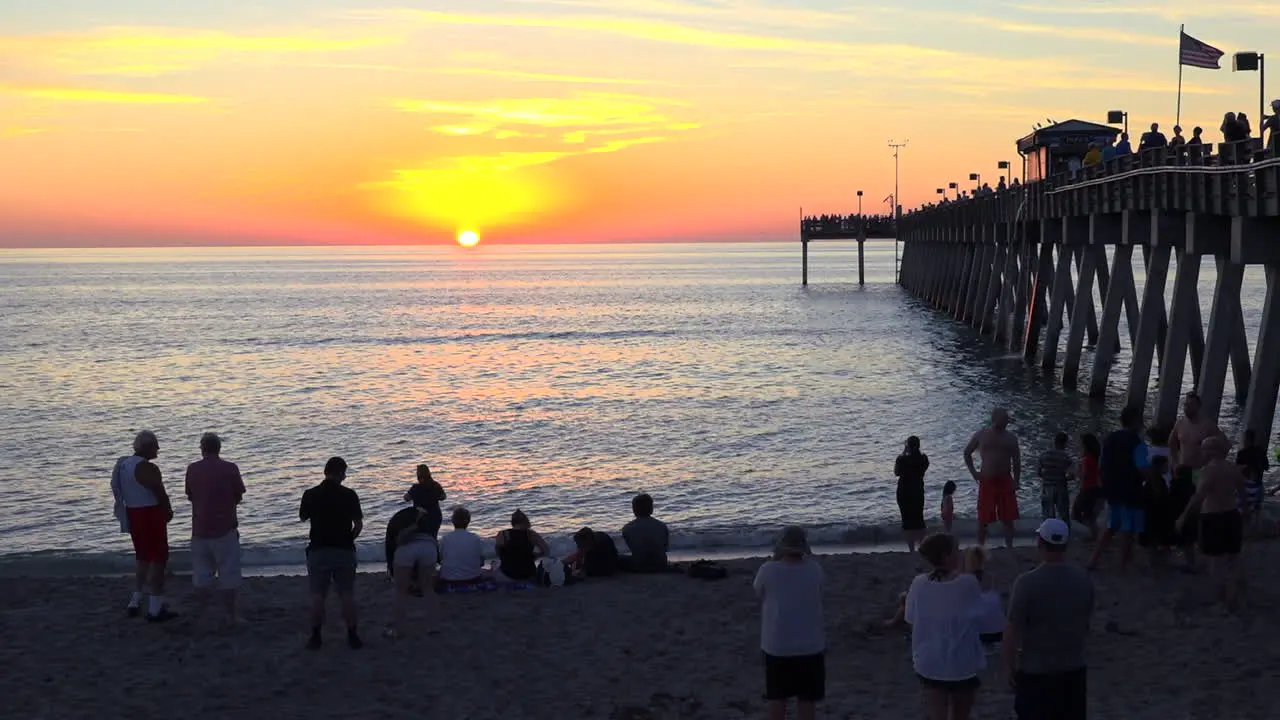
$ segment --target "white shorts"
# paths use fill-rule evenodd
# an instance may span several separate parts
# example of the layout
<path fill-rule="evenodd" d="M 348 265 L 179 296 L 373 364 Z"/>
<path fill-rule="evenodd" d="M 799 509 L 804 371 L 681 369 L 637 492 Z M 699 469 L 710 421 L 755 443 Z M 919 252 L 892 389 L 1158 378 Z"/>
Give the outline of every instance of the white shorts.
<path fill-rule="evenodd" d="M 193 584 L 197 588 L 207 588 L 213 585 L 216 578 L 219 589 L 228 590 L 238 588 L 241 583 L 241 552 L 238 530 L 233 530 L 220 538 L 203 538 L 193 537 L 191 541 L 191 555 Z"/>
<path fill-rule="evenodd" d="M 399 547 L 394 551 L 393 566 L 397 568 L 421 565 L 424 570 L 432 570 L 439 559 L 438 545 L 435 541 L 427 537 L 418 537 Z"/>

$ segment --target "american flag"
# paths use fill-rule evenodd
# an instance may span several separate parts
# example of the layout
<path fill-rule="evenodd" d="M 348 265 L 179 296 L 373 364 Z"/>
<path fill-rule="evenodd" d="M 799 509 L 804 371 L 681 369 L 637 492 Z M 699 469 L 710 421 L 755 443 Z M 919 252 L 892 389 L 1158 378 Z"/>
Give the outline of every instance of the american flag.
<path fill-rule="evenodd" d="M 1207 69 L 1220 69 L 1219 60 L 1224 54 L 1224 52 L 1199 40 L 1181 31 L 1180 36 L 1180 64 L 1195 67 Z"/>

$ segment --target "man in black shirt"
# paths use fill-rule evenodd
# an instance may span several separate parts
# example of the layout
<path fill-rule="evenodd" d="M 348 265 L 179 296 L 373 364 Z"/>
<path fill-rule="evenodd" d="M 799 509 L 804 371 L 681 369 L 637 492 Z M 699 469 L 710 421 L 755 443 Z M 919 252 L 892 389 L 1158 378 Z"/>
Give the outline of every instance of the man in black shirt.
<path fill-rule="evenodd" d="M 341 601 L 343 615 L 348 629 L 348 644 L 353 650 L 363 646 L 357 632 L 357 614 L 353 591 L 357 564 L 355 542 L 362 529 L 362 511 L 357 493 L 341 485 L 348 469 L 342 457 L 332 457 L 326 463 L 323 482 L 303 493 L 299 515 L 301 521 L 311 523 L 307 553 L 307 567 L 312 599 L 311 606 L 312 632 L 307 648 L 318 649 L 322 646 L 321 633 L 325 618 L 325 605 L 330 584 L 334 586 Z"/>

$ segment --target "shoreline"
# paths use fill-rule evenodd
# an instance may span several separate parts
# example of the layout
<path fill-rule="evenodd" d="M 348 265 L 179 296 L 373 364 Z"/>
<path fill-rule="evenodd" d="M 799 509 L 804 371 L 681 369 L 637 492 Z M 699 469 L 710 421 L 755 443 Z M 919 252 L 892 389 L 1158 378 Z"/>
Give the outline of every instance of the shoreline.
<path fill-rule="evenodd" d="M 248 577 L 240 594 L 245 626 L 225 631 L 209 618 L 196 620 L 190 583 L 178 578 L 169 587 L 179 619 L 160 626 L 122 616 L 129 585 L 125 578 L 25 578 L 7 582 L 0 610 L 11 656 L 23 658 L 0 681 L 14 716 L 70 718 L 116 716 L 153 717 L 157 706 L 181 706 L 188 717 L 277 716 L 281 718 L 398 717 L 411 713 L 443 718 L 732 719 L 761 716 L 763 680 L 758 641 L 759 607 L 749 584 L 761 559 L 724 560 L 730 576 L 714 582 L 679 575 L 619 576 L 565 588 L 441 596 L 443 634 L 429 637 L 422 629 L 426 604 L 411 603 L 408 639 L 388 641 L 378 633 L 390 614 L 391 592 L 384 576 L 360 574 L 355 588 L 366 647 L 356 653 L 346 648 L 335 601 L 331 598 L 323 650 L 305 651 L 307 583 L 297 576 Z M 1280 559 L 1280 541 L 1250 541 L 1241 557 L 1252 578 L 1241 614 L 1230 615 L 1217 608 L 1206 575 L 1154 574 L 1139 554 L 1132 575 L 1121 577 L 1107 564 L 1097 576 L 1098 602 L 1089 639 L 1091 718 L 1125 720 L 1225 717 L 1262 720 L 1275 714 L 1270 668 L 1280 657 L 1280 577 L 1268 572 Z M 912 671 L 906 634 L 878 627 L 924 562 L 919 557 L 891 551 L 823 555 L 829 692 L 821 717 L 907 718 L 920 711 L 919 684 Z M 993 655 L 978 696 L 976 718 L 1007 718 L 1011 700 Z M 1016 575 L 1035 566 L 1034 549 L 993 551 L 990 569 L 1005 592 Z M 1206 679 L 1203 663 L 1232 648 L 1222 672 Z M 1072 546 L 1071 561 L 1082 563 L 1090 548 L 1082 543 Z"/>

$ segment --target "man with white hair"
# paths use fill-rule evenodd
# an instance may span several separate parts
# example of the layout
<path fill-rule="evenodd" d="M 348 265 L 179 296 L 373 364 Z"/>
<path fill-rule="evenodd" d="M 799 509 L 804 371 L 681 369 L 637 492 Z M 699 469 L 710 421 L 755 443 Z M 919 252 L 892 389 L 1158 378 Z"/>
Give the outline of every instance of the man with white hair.
<path fill-rule="evenodd" d="M 236 623 L 236 592 L 241 582 L 241 552 L 238 529 L 237 508 L 244 495 L 245 487 L 237 465 L 220 458 L 221 438 L 210 431 L 200 438 L 201 460 L 188 466 L 185 481 L 185 492 L 192 505 L 192 527 L 191 548 L 193 580 L 202 610 L 206 606 L 216 580 L 217 588 L 221 593 L 230 622 Z"/>
<path fill-rule="evenodd" d="M 121 525 L 121 531 L 130 533 L 136 557 L 136 584 L 127 607 L 127 615 L 134 618 L 139 614 L 142 594 L 150 592 L 146 617 L 149 622 L 163 622 L 177 616 L 165 606 L 164 589 L 166 566 L 169 554 L 167 527 L 173 516 L 170 500 L 165 490 L 160 470 L 151 461 L 158 457 L 159 443 L 155 433 L 145 429 L 135 436 L 133 456 L 119 458 L 113 470 L 111 485 L 115 503 L 115 514 Z"/>

